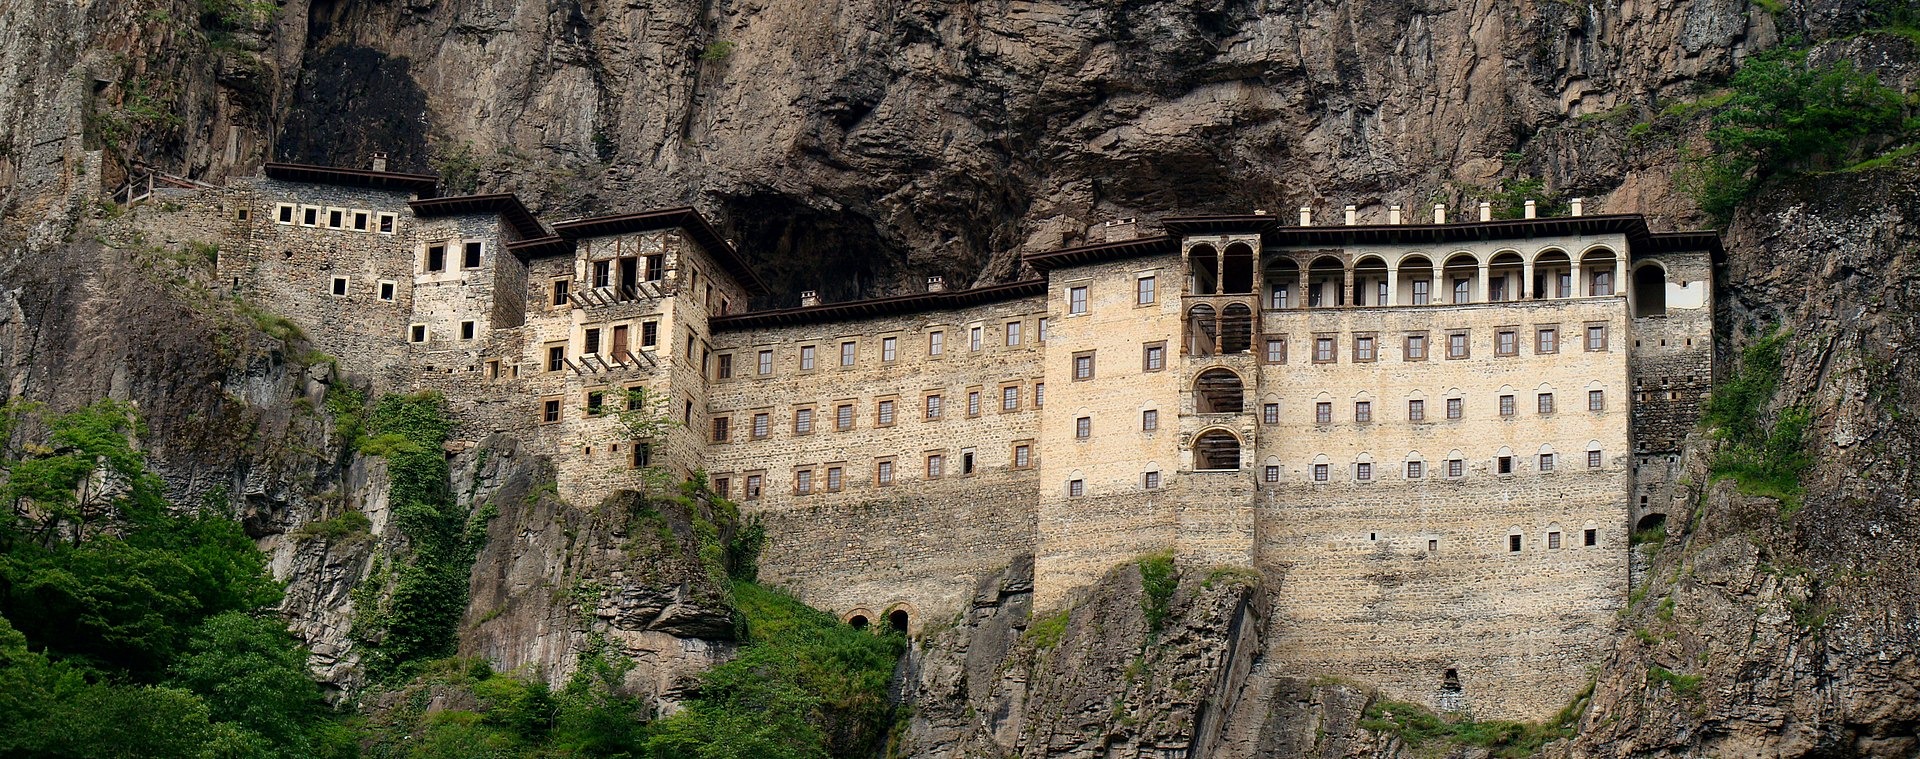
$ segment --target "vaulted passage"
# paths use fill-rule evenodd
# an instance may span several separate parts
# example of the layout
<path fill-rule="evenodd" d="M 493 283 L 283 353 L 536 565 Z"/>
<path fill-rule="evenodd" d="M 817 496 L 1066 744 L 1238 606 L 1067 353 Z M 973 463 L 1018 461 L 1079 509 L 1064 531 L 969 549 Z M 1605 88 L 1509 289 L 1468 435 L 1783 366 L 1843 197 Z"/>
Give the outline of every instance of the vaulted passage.
<path fill-rule="evenodd" d="M 907 632 L 910 620 L 908 611 L 901 609 L 896 609 L 888 614 L 888 624 L 890 632 L 898 632 L 903 634 Z"/>

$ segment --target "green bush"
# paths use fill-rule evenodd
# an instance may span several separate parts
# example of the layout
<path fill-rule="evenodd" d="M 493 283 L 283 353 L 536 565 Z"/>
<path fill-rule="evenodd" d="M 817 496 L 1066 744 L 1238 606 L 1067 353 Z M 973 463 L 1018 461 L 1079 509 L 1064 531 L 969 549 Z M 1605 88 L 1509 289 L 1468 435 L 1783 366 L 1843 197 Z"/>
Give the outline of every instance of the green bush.
<path fill-rule="evenodd" d="M 1358 726 L 1371 731 L 1399 736 L 1410 748 L 1418 749 L 1429 744 L 1446 743 L 1486 748 L 1492 756 L 1510 759 L 1533 756 L 1549 741 L 1570 737 L 1591 693 L 1591 685 L 1547 723 L 1526 723 L 1507 721 L 1478 721 L 1440 716 L 1416 704 L 1382 699 L 1369 703 Z"/>
<path fill-rule="evenodd" d="M 1143 585 L 1142 608 L 1151 630 L 1157 632 L 1162 629 L 1170 613 L 1170 602 L 1178 583 L 1171 551 L 1145 556 L 1137 562 Z"/>
<path fill-rule="evenodd" d="M 1702 417 L 1723 443 L 1710 468 L 1716 478 L 1733 477 L 1743 493 L 1779 498 L 1785 517 L 1798 508 L 1801 491 L 1800 476 L 1812 463 L 1804 448 L 1805 431 L 1811 420 L 1811 412 L 1802 406 L 1780 409 L 1769 426 L 1765 419 L 1783 371 L 1784 350 L 1790 333 L 1781 328 L 1755 340 L 1743 351 L 1733 374 L 1711 391 Z"/>
<path fill-rule="evenodd" d="M 1658 665 L 1651 665 L 1648 670 L 1646 681 L 1650 687 L 1657 687 L 1663 685 L 1669 686 L 1677 696 L 1688 698 L 1696 697 L 1699 693 L 1699 688 L 1703 678 L 1698 675 L 1688 675 L 1676 673 Z"/>

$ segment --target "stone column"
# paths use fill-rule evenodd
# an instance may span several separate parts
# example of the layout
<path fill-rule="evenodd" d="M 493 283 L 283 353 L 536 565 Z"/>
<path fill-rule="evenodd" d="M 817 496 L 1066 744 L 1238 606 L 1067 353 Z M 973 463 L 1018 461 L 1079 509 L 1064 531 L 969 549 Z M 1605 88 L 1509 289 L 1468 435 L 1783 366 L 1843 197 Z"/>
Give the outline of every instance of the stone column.
<path fill-rule="evenodd" d="M 1304 309 L 1308 308 L 1309 301 L 1308 296 L 1309 270 L 1304 266 L 1298 266 L 1298 283 L 1295 295 L 1295 308 Z M 1299 263 L 1298 258 L 1295 263 Z"/>
<path fill-rule="evenodd" d="M 1379 305 L 1388 306 L 1399 305 L 1398 300 L 1398 287 L 1397 266 L 1388 269 L 1387 274 L 1387 301 Z"/>
<path fill-rule="evenodd" d="M 1346 305 L 1353 305 L 1356 300 L 1354 289 L 1354 270 L 1351 264 L 1343 263 L 1343 274 L 1344 290 L 1340 297 L 1336 297 L 1336 305 L 1344 301 Z"/>
<path fill-rule="evenodd" d="M 1617 295 L 1622 294 L 1626 292 L 1625 284 L 1626 280 L 1625 276 L 1626 272 L 1626 255 L 1622 252 L 1616 251 L 1615 256 L 1616 260 L 1613 287 L 1613 293 Z"/>
<path fill-rule="evenodd" d="M 1532 259 L 1525 259 L 1523 262 L 1522 280 L 1519 287 L 1516 292 L 1518 300 L 1526 300 L 1529 296 L 1534 278 L 1534 263 Z"/>
<path fill-rule="evenodd" d="M 1471 297 L 1473 302 L 1488 302 L 1489 272 L 1489 265 L 1483 262 L 1478 265 L 1476 278 Z"/>

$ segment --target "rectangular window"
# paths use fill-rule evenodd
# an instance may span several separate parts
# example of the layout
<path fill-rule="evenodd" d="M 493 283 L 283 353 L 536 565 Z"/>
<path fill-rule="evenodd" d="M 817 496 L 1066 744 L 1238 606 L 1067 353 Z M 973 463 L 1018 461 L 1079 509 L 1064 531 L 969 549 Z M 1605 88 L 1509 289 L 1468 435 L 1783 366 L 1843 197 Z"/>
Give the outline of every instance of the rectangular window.
<path fill-rule="evenodd" d="M 1590 390 L 1588 393 L 1588 406 L 1590 411 L 1604 411 L 1605 407 L 1604 390 Z"/>
<path fill-rule="evenodd" d="M 1275 284 L 1270 288 L 1269 309 L 1289 309 L 1290 301 L 1290 284 Z"/>
<path fill-rule="evenodd" d="M 1590 547 L 1597 545 L 1597 529 L 1588 528 L 1583 531 L 1583 545 Z"/>
<path fill-rule="evenodd" d="M 1036 338 L 1039 343 L 1043 344 L 1047 341 L 1049 336 L 1050 318 L 1042 317 L 1037 320 L 1037 333 Z"/>
<path fill-rule="evenodd" d="M 814 410 L 810 408 L 801 408 L 795 410 L 794 425 L 794 433 L 797 435 L 803 435 L 810 434 L 813 430 L 813 418 Z"/>
<path fill-rule="evenodd" d="M 1370 335 L 1354 337 L 1354 361 L 1361 362 L 1375 361 L 1375 338 Z"/>
<path fill-rule="evenodd" d="M 801 371 L 812 371 L 815 367 L 815 346 L 809 345 L 800 347 L 800 362 L 799 367 Z"/>
<path fill-rule="evenodd" d="M 1161 485 L 1161 473 L 1157 471 L 1144 472 L 1142 480 L 1143 489 L 1158 489 Z"/>
<path fill-rule="evenodd" d="M 1031 458 L 1031 446 L 1027 444 L 1019 444 L 1014 447 L 1013 452 L 1013 466 L 1016 468 L 1026 468 L 1030 466 Z"/>
<path fill-rule="evenodd" d="M 332 278 L 331 294 L 335 296 L 344 296 L 348 294 L 349 288 L 349 278 L 342 276 L 336 276 Z"/>
<path fill-rule="evenodd" d="M 390 302 L 394 301 L 396 296 L 396 283 L 392 281 L 386 281 L 384 280 L 379 282 L 379 296 L 380 300 Z"/>
<path fill-rule="evenodd" d="M 1073 377 L 1076 381 L 1092 379 L 1094 375 L 1094 351 L 1083 351 L 1074 354 L 1072 358 L 1073 362 Z"/>
<path fill-rule="evenodd" d="M 601 330 L 597 328 L 589 328 L 584 331 L 584 354 L 589 355 L 596 355 L 600 353 L 601 343 Z"/>
<path fill-rule="evenodd" d="M 543 403 L 542 419 L 543 423 L 554 423 L 560 421 L 561 415 L 561 401 L 557 399 L 547 399 Z"/>
<path fill-rule="evenodd" d="M 1034 386 L 1034 407 L 1039 408 L 1044 407 L 1045 399 L 1045 383 L 1040 383 L 1036 382 Z"/>
<path fill-rule="evenodd" d="M 1268 424 L 1280 424 L 1280 405 L 1277 403 L 1267 403 L 1262 406 L 1263 423 Z"/>
<path fill-rule="evenodd" d="M 1427 356 L 1427 335 L 1423 333 L 1406 335 L 1404 358 L 1410 361 L 1425 360 Z"/>
<path fill-rule="evenodd" d="M 1517 355 L 1517 332 L 1509 329 L 1496 331 L 1496 356 L 1512 356 Z"/>
<path fill-rule="evenodd" d="M 1607 327 L 1603 325 L 1586 325 L 1586 341 L 1585 350 L 1590 351 L 1603 351 L 1607 349 Z"/>
<path fill-rule="evenodd" d="M 1430 305 L 1430 288 L 1431 284 L 1430 280 L 1419 279 L 1412 282 L 1412 305 Z"/>
<path fill-rule="evenodd" d="M 1499 398 L 1499 415 L 1503 417 L 1509 417 L 1514 416 L 1516 412 L 1515 405 L 1515 396 L 1511 395 L 1501 395 Z"/>
<path fill-rule="evenodd" d="M 552 372 L 560 371 L 566 367 L 566 350 L 564 346 L 560 345 L 556 345 L 547 347 L 547 371 Z"/>
<path fill-rule="evenodd" d="M 967 416 L 972 417 L 976 417 L 980 415 L 982 411 L 981 391 L 975 390 L 971 390 L 967 392 Z"/>
<path fill-rule="evenodd" d="M 1280 467 L 1276 465 L 1268 465 L 1264 467 L 1263 476 L 1264 481 L 1270 483 L 1277 483 L 1280 479 Z"/>
<path fill-rule="evenodd" d="M 1315 337 L 1314 363 L 1327 363 L 1335 360 L 1335 341 L 1333 337 Z"/>
<path fill-rule="evenodd" d="M 369 214 L 365 211 L 357 211 L 353 213 L 353 218 L 352 228 L 357 231 L 367 231 L 369 226 Z"/>
<path fill-rule="evenodd" d="M 390 213 L 381 213 L 377 215 L 377 228 L 379 233 L 384 234 L 393 234 L 395 230 L 395 215 Z"/>
<path fill-rule="evenodd" d="M 1457 420 L 1463 418 L 1463 410 L 1464 402 L 1462 398 L 1450 398 L 1446 400 L 1446 418 L 1452 420 Z"/>
<path fill-rule="evenodd" d="M 1557 333 L 1557 328 L 1541 328 L 1536 331 L 1536 354 L 1549 354 L 1556 353 L 1558 344 Z"/>
<path fill-rule="evenodd" d="M 1453 280 L 1453 303 L 1458 304 L 1470 303 L 1471 279 L 1457 278 Z"/>
<path fill-rule="evenodd" d="M 1602 467 L 1602 452 L 1599 450 L 1589 450 L 1587 453 L 1587 467 L 1596 469 Z"/>
<path fill-rule="evenodd" d="M 641 329 L 641 347 L 656 347 L 658 343 L 658 323 L 653 321 L 642 322 Z M 767 358 L 766 370 L 761 373 L 771 373 L 771 351 L 764 351 Z"/>
<path fill-rule="evenodd" d="M 942 355 L 944 350 L 944 332 L 935 330 L 929 333 L 928 338 L 928 355 Z"/>
<path fill-rule="evenodd" d="M 1155 303 L 1156 295 L 1155 289 L 1156 285 L 1155 276 L 1148 276 L 1137 279 L 1137 305 L 1149 305 Z"/>
<path fill-rule="evenodd" d="M 1143 371 L 1150 372 L 1156 372 L 1164 369 L 1165 342 L 1144 345 L 1143 360 Z"/>
<path fill-rule="evenodd" d="M 830 467 L 827 469 L 826 488 L 829 492 L 837 492 L 841 490 L 843 485 L 843 469 L 840 467 Z"/>
<path fill-rule="evenodd" d="M 1085 493 L 1084 481 L 1080 479 L 1072 479 L 1068 484 L 1068 496 L 1074 498 L 1083 497 Z"/>
<path fill-rule="evenodd" d="M 856 351 L 856 342 L 847 341 L 840 344 L 840 366 L 845 367 L 849 367 L 855 365 Z"/>
<path fill-rule="evenodd" d="M 1332 421 L 1331 402 L 1316 402 L 1315 421 L 1319 424 L 1330 424 Z"/>
<path fill-rule="evenodd" d="M 1157 410 L 1152 409 L 1142 410 L 1142 423 L 1141 427 L 1142 431 L 1156 431 L 1158 427 L 1158 415 Z"/>
<path fill-rule="evenodd" d="M 1075 426 L 1075 437 L 1078 439 L 1089 439 L 1091 432 L 1091 421 L 1090 417 L 1076 417 Z"/>
<path fill-rule="evenodd" d="M 1561 533 L 1557 531 L 1552 531 L 1547 534 L 1547 548 L 1550 550 L 1557 550 L 1561 548 Z"/>
<path fill-rule="evenodd" d="M 276 223 L 288 225 L 294 224 L 296 209 L 293 204 L 282 203 L 277 205 L 276 210 Z"/>
<path fill-rule="evenodd" d="M 728 442 L 730 429 L 730 418 L 726 417 L 717 417 L 711 420 L 712 433 L 711 437 L 713 443 L 723 443 Z"/>
<path fill-rule="evenodd" d="M 302 208 L 302 217 L 301 225 L 311 227 L 319 226 L 319 218 L 320 208 L 311 206 L 306 206 Z"/>
<path fill-rule="evenodd" d="M 1084 314 L 1088 312 L 1088 288 L 1083 285 L 1069 288 L 1069 314 Z"/>
<path fill-rule="evenodd" d="M 1265 341 L 1264 361 L 1270 364 L 1286 364 L 1286 340 L 1282 338 L 1270 338 Z"/>
<path fill-rule="evenodd" d="M 1355 421 L 1359 423 L 1371 422 L 1371 403 L 1368 401 L 1359 401 L 1355 403 Z"/>
<path fill-rule="evenodd" d="M 893 337 L 886 337 L 882 339 L 882 360 L 886 362 L 891 362 L 897 359 L 897 338 Z"/>
<path fill-rule="evenodd" d="M 1540 472 L 1550 472 L 1554 470 L 1555 464 L 1555 455 L 1551 453 L 1544 453 L 1538 455 L 1538 467 Z"/>
<path fill-rule="evenodd" d="M 976 470 L 975 463 L 976 462 L 974 450 L 968 449 L 961 452 L 961 466 L 960 475 L 972 475 Z"/>
<path fill-rule="evenodd" d="M 1451 459 L 1447 461 L 1447 476 L 1450 478 L 1459 478 L 1464 476 L 1464 460 L 1460 459 Z"/>
<path fill-rule="evenodd" d="M 1424 401 L 1416 399 L 1408 401 L 1408 417 L 1409 421 L 1417 422 L 1424 421 Z"/>
<path fill-rule="evenodd" d="M 1422 479 L 1424 476 L 1424 463 L 1419 461 L 1408 461 L 1406 464 L 1406 477 L 1409 479 Z"/>
<path fill-rule="evenodd" d="M 881 460 L 876 462 L 875 469 L 875 480 L 878 486 L 888 486 L 894 483 L 894 462 L 891 460 Z"/>
<path fill-rule="evenodd" d="M 720 354 L 717 361 L 716 374 L 717 379 L 725 380 L 733 378 L 733 354 Z"/>
<path fill-rule="evenodd" d="M 1017 346 L 1022 343 L 1022 326 L 1021 322 L 1016 321 L 1014 322 L 1007 322 L 1004 326 L 1004 344 L 1010 347 Z"/>
<path fill-rule="evenodd" d="M 1554 397 L 1552 393 L 1540 393 L 1537 397 L 1537 409 L 1539 414 L 1550 414 L 1554 412 Z"/>
<path fill-rule="evenodd" d="M 730 485 L 732 479 L 728 477 L 715 477 L 713 480 L 713 489 L 716 494 L 724 498 L 731 497 Z"/>
<path fill-rule="evenodd" d="M 812 493 L 812 480 L 813 472 L 810 470 L 796 470 L 794 479 L 795 485 L 795 495 L 808 495 Z"/>
<path fill-rule="evenodd" d="M 928 479 L 936 479 L 942 477 L 944 472 L 944 456 L 940 454 L 929 454 L 926 458 L 926 471 Z"/>
<path fill-rule="evenodd" d="M 446 248 L 444 244 L 437 244 L 428 246 L 426 254 L 426 272 L 437 272 L 444 271 L 446 266 Z"/>
<path fill-rule="evenodd" d="M 773 350 L 762 350 L 758 352 L 757 374 L 762 375 L 771 375 L 773 367 Z M 643 329 L 643 337 L 645 333 Z"/>
<path fill-rule="evenodd" d="M 841 404 L 836 407 L 835 418 L 835 425 L 837 430 L 852 430 L 854 423 L 854 406 L 851 404 Z"/>
<path fill-rule="evenodd" d="M 764 439 L 770 436 L 770 415 L 766 413 L 757 413 L 753 415 L 752 424 L 752 437 L 755 439 Z"/>
<path fill-rule="evenodd" d="M 983 349 L 983 328 L 977 326 L 969 328 L 969 350 L 977 352 Z"/>
<path fill-rule="evenodd" d="M 1364 482 L 1371 481 L 1372 477 L 1372 463 L 1361 462 L 1356 464 L 1355 474 L 1357 480 Z"/>
<path fill-rule="evenodd" d="M 594 288 L 608 288 L 612 282 L 612 262 L 605 260 L 591 262 L 591 283 Z"/>
<path fill-rule="evenodd" d="M 476 335 L 476 322 L 472 320 L 465 320 L 460 322 L 460 334 L 462 340 L 473 340 Z"/>
<path fill-rule="evenodd" d="M 1509 552 L 1520 552 L 1522 547 L 1522 536 L 1518 535 L 1508 535 L 1508 548 Z"/>
<path fill-rule="evenodd" d="M 755 500 L 759 498 L 762 492 L 764 481 L 763 475 L 754 474 L 747 476 L 746 480 L 744 497 L 748 500 Z"/>
<path fill-rule="evenodd" d="M 339 229 L 344 227 L 344 211 L 337 209 L 328 209 L 328 220 L 327 227 L 334 229 Z"/>
<path fill-rule="evenodd" d="M 1313 478 L 1315 482 L 1327 482 L 1329 479 L 1329 464 L 1315 464 L 1313 467 Z"/>
<path fill-rule="evenodd" d="M 482 259 L 483 243 L 478 241 L 468 241 L 463 244 L 463 268 L 471 269 L 480 268 Z"/>
<path fill-rule="evenodd" d="M 560 279 L 551 282 L 551 291 L 550 306 L 563 306 L 568 304 L 570 299 L 570 280 Z"/>
<path fill-rule="evenodd" d="M 941 418 L 943 410 L 942 405 L 943 400 L 941 395 L 934 394 L 925 397 L 925 418 L 928 420 L 937 420 Z"/>
<path fill-rule="evenodd" d="M 1462 331 L 1448 334 L 1448 359 L 1463 359 L 1469 357 L 1469 333 Z"/>
<path fill-rule="evenodd" d="M 894 411 L 895 401 L 891 400 L 882 400 L 877 402 L 876 407 L 876 424 L 879 426 L 891 426 L 894 422 Z"/>
<path fill-rule="evenodd" d="M 1019 409 L 1020 392 L 1018 386 L 1006 386 L 1001 388 L 1002 398 L 1002 411 L 1014 411 Z"/>
<path fill-rule="evenodd" d="M 1496 458 L 1496 473 L 1503 475 L 1513 474 L 1513 458 L 1509 456 L 1501 456 Z"/>

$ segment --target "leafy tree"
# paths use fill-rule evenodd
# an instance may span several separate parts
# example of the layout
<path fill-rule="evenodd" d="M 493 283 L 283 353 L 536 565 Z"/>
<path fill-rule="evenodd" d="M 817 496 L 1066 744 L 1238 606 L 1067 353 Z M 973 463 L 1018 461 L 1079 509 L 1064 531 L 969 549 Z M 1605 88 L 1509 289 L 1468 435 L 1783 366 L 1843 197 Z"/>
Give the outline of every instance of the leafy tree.
<path fill-rule="evenodd" d="M 212 719 L 238 724 L 278 746 L 306 745 L 311 723 L 325 712 L 319 687 L 310 679 L 306 667 L 307 655 L 279 621 L 230 611 L 210 618 L 200 625 L 186 651 L 170 668 L 171 683 L 202 695 L 208 703 Z"/>

